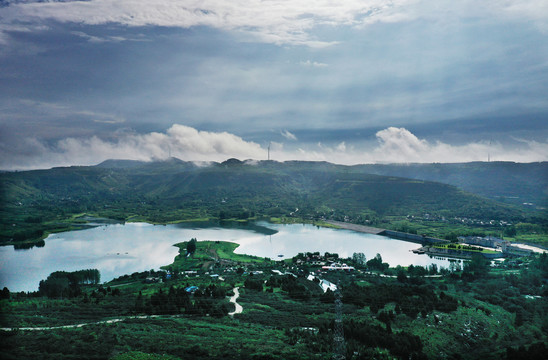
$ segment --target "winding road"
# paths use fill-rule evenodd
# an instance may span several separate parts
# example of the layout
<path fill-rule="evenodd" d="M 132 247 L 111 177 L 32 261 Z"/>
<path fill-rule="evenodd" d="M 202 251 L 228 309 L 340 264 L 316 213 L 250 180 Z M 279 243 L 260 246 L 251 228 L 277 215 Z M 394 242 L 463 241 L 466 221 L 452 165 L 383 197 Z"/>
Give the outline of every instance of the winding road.
<path fill-rule="evenodd" d="M 235 305 L 235 310 L 232 312 L 228 313 L 228 315 L 232 317 L 236 314 L 242 313 L 243 309 L 243 307 L 239 304 L 236 301 L 239 296 L 239 287 L 236 287 L 232 290 L 234 291 L 234 295 L 228 300 Z"/>

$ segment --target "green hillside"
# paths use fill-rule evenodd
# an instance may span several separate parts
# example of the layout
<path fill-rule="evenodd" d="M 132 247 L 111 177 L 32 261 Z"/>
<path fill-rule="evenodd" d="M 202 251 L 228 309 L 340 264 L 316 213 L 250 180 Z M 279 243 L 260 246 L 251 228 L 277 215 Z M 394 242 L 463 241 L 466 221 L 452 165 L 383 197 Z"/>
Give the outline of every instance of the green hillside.
<path fill-rule="evenodd" d="M 70 228 L 73 224 L 72 215 L 86 213 L 121 220 L 137 220 L 162 223 L 198 219 L 247 219 L 257 217 L 297 217 L 305 220 L 334 219 L 392 227 L 394 220 L 429 217 L 438 219 L 453 218 L 471 218 L 488 221 L 523 222 L 530 216 L 518 208 L 474 195 L 451 185 L 399 177 L 366 174 L 363 168 L 343 166 L 320 162 L 243 162 L 235 159 L 200 166 L 176 159 L 149 163 L 134 161 L 110 160 L 93 167 L 72 167 L 0 174 L 1 194 L 1 243 L 18 242 L 42 237 L 45 233 Z"/>
<path fill-rule="evenodd" d="M 387 176 L 395 176 L 439 182 L 453 185 L 470 192 L 501 201 L 522 205 L 526 203 L 530 206 L 546 206 L 548 202 L 548 162 L 526 163 L 502 162 L 474 162 L 470 163 L 440 164 L 375 164 L 361 165 L 354 167 L 356 171 Z"/>

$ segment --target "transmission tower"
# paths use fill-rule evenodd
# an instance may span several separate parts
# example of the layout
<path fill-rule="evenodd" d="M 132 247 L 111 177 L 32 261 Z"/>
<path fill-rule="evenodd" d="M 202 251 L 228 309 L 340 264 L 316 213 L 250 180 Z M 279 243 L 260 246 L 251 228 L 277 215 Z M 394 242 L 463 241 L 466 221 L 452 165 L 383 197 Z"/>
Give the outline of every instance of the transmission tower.
<path fill-rule="evenodd" d="M 346 360 L 346 348 L 344 336 L 344 328 L 342 314 L 342 295 L 340 291 L 340 281 L 337 282 L 337 287 L 335 291 L 335 322 L 334 326 L 333 347 L 333 360 Z"/>

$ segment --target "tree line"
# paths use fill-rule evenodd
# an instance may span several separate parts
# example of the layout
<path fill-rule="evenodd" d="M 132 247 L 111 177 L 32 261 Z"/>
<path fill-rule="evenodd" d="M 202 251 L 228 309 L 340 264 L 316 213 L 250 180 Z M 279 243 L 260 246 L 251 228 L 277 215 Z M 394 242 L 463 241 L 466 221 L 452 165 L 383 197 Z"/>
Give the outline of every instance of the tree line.
<path fill-rule="evenodd" d="M 87 269 L 85 270 L 80 270 L 72 272 L 59 271 L 51 273 L 46 280 L 41 280 L 39 284 L 39 294 L 52 298 L 58 298 L 67 297 L 69 298 L 78 296 L 82 293 L 80 285 L 97 284 L 100 282 L 100 272 L 96 269 Z"/>

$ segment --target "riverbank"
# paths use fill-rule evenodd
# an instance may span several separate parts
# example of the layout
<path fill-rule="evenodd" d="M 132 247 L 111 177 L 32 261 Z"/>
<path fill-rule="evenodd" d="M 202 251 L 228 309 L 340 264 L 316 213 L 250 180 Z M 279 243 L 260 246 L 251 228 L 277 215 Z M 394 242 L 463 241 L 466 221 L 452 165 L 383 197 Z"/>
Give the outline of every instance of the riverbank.
<path fill-rule="evenodd" d="M 330 224 L 339 228 L 370 234 L 379 235 L 385 231 L 387 230 L 385 229 L 377 228 L 345 222 L 336 221 L 332 220 L 327 220 L 326 223 Z"/>
<path fill-rule="evenodd" d="M 391 238 L 397 239 L 420 244 L 448 243 L 448 240 L 436 238 L 414 234 L 391 230 L 355 224 L 351 223 L 330 220 L 325 221 L 330 224 L 339 228 L 351 230 L 363 233 L 385 236 Z"/>

